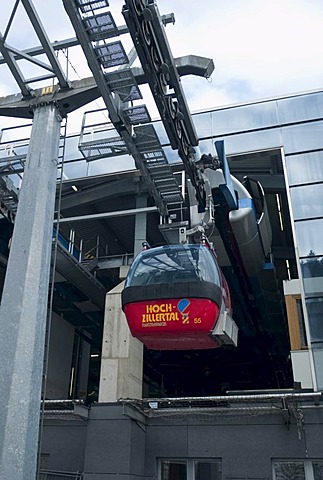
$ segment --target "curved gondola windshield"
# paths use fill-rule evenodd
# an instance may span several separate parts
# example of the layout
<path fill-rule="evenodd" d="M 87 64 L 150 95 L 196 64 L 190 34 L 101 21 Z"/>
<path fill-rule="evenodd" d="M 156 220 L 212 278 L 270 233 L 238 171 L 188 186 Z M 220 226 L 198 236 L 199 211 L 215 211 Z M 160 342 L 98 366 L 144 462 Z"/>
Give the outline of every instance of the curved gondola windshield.
<path fill-rule="evenodd" d="M 127 278 L 125 287 L 134 286 L 141 286 L 155 284 L 181 282 L 187 282 L 206 281 L 220 285 L 220 274 L 214 257 L 210 250 L 205 246 L 201 245 L 184 245 L 169 245 L 155 248 L 141 252 L 136 258 L 130 270 Z"/>

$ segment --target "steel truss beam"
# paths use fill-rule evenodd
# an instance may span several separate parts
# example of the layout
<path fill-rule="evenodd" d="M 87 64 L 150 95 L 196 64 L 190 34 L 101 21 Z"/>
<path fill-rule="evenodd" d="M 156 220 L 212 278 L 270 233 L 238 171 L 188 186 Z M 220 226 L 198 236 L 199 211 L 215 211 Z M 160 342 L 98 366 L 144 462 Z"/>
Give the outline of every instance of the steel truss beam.
<path fill-rule="evenodd" d="M 84 79 L 72 81 L 70 90 L 60 90 L 57 86 L 37 89 L 33 90 L 33 97 L 25 99 L 15 94 L 0 98 L 0 116 L 11 116 L 23 118 L 33 118 L 33 112 L 31 106 L 46 101 L 54 96 L 56 101 L 63 116 L 100 97 L 101 93 L 94 77 L 89 77 Z M 210 71 L 210 60 L 199 56 L 190 55 L 183 58 L 181 57 L 175 59 L 175 65 L 176 65 L 179 76 L 192 74 L 204 77 L 206 76 L 206 72 Z M 133 67 L 131 70 L 138 85 L 147 83 L 147 76 L 143 69 L 139 67 Z M 71 39 L 71 45 L 75 40 L 75 45 L 80 43 L 75 39 Z M 44 96 L 44 90 L 47 92 Z"/>
<path fill-rule="evenodd" d="M 38 81 L 54 77 L 57 77 L 60 87 L 66 89 L 70 88 L 70 84 L 55 54 L 55 50 L 50 42 L 48 37 L 35 8 L 31 0 L 17 0 L 12 11 L 4 36 L 0 34 L 0 51 L 2 55 L 1 63 L 6 63 L 15 79 L 24 97 L 31 97 L 32 91 L 28 84 L 33 81 Z M 41 44 L 41 49 L 31 49 L 33 55 L 29 55 L 29 51 L 20 51 L 11 46 L 6 43 L 6 38 L 15 16 L 19 2 L 21 1 L 30 20 L 36 34 Z M 17 63 L 17 59 L 24 59 L 42 68 L 51 72 L 51 75 L 39 76 L 29 80 L 25 79 Z M 49 65 L 33 57 L 41 53 L 46 55 L 49 61 Z"/>
<path fill-rule="evenodd" d="M 2 54 L 4 59 L 8 66 L 22 93 L 23 96 L 28 97 L 31 95 L 31 90 L 27 85 L 24 77 L 16 61 L 12 52 L 8 49 L 3 36 L 0 33 L 0 50 Z"/>
<path fill-rule="evenodd" d="M 52 47 L 46 32 L 43 26 L 36 10 L 31 0 L 21 0 L 22 3 L 40 41 L 44 49 L 44 51 L 48 58 L 52 67 L 54 73 L 57 78 L 61 88 L 69 88 L 70 86 L 66 76 L 63 71 L 62 67 L 58 61 L 53 48 Z"/>
<path fill-rule="evenodd" d="M 37 46 L 24 50 L 18 51 L 17 49 L 14 53 L 14 59 L 17 60 L 24 58 L 26 54 L 29 58 L 35 56 L 41 55 L 46 53 L 43 46 Z M 66 49 L 79 45 L 79 40 L 75 37 L 55 42 L 50 44 L 54 51 Z M 162 21 L 164 25 L 170 23 L 174 23 L 174 19 L 173 14 L 167 14 L 162 16 Z M 117 27 L 118 35 L 129 33 L 128 27 L 126 25 L 122 25 Z M 5 33 L 3 38 L 6 38 L 8 30 L 9 30 L 16 8 L 15 8 L 12 14 Z M 0 56 L 0 65 L 7 63 L 3 56 Z M 16 5 L 18 4 L 20 0 L 17 0 Z"/>
<path fill-rule="evenodd" d="M 123 116 L 121 101 L 118 103 L 113 96 L 90 39 L 89 38 L 80 13 L 73 0 L 63 0 L 64 6 L 73 26 L 95 80 L 109 113 L 110 119 L 118 133 L 125 142 L 128 148 L 129 152 L 133 157 L 137 167 L 141 172 L 150 193 L 153 197 L 160 212 L 164 215 L 168 214 L 167 204 L 163 200 L 161 195 L 151 178 L 145 162 L 134 141 L 133 134 L 133 127 L 126 122 Z"/>

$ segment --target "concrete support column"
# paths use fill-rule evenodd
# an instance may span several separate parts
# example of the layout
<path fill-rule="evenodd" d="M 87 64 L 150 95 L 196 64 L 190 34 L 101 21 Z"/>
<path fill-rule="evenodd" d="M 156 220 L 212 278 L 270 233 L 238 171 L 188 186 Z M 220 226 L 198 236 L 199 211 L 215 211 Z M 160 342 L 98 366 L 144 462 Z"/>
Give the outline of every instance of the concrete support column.
<path fill-rule="evenodd" d="M 107 294 L 106 302 L 103 341 L 102 348 L 101 369 L 99 393 L 99 402 L 113 402 L 121 398 L 142 398 L 143 352 L 143 344 L 136 339 L 132 337 L 124 314 L 121 305 L 121 293 L 124 287 L 124 281 Z M 137 213 L 135 221 L 134 257 L 142 250 L 142 242 L 146 240 L 147 217 L 147 213 Z M 136 208 L 143 208 L 147 206 L 147 197 L 142 195 L 137 197 L 136 202 Z"/>
<path fill-rule="evenodd" d="M 142 398 L 143 343 L 132 337 L 124 314 L 121 307 L 121 293 L 124 286 L 124 281 L 107 294 L 106 301 L 102 351 L 99 396 L 99 402 L 114 402 L 121 398 Z"/>
<path fill-rule="evenodd" d="M 51 252 L 52 244 L 54 206 L 61 118 L 55 104 L 47 104 L 35 107 L 33 124 L 18 208 L 0 311 L 0 372 L 1 384 L 0 407 L 0 478 L 14 480 L 35 480 L 36 471 L 43 362 Z"/>

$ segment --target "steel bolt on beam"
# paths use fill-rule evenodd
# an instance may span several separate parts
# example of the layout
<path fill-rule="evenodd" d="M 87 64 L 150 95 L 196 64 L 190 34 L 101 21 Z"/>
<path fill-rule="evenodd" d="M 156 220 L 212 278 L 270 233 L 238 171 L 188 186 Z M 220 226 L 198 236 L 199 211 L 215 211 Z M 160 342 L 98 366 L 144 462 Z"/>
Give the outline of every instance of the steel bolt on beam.
<path fill-rule="evenodd" d="M 0 310 L 0 372 L 1 384 L 0 407 L 0 479 L 15 480 L 35 480 L 36 472 L 42 379 L 49 278 L 53 228 L 54 206 L 61 117 L 54 103 L 35 107 L 33 124 L 13 236 Z"/>

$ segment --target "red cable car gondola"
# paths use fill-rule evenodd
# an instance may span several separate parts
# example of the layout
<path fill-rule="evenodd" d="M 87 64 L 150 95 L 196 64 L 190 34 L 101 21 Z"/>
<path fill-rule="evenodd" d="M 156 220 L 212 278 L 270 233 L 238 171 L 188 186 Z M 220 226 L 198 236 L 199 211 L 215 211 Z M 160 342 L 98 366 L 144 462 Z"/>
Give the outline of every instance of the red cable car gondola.
<path fill-rule="evenodd" d="M 122 307 L 126 316 L 132 335 L 140 340 L 150 349 L 165 350 L 182 350 L 215 348 L 225 344 L 236 345 L 237 327 L 231 317 L 231 305 L 230 296 L 226 281 L 217 263 L 215 255 L 205 240 L 200 244 L 190 244 L 168 245 L 142 251 L 135 259 L 129 271 L 122 295 Z"/>

